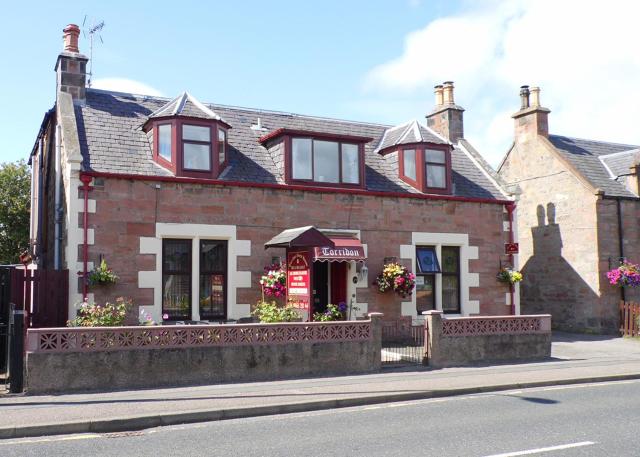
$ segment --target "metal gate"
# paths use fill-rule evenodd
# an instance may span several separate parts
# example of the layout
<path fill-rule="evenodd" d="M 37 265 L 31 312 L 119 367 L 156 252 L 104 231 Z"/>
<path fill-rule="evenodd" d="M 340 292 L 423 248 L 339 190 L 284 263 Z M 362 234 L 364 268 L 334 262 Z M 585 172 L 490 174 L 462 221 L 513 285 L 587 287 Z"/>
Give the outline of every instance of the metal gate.
<path fill-rule="evenodd" d="M 425 325 L 423 321 L 412 322 L 408 320 L 400 320 L 398 321 L 384 321 L 382 327 L 382 351 L 381 358 L 382 364 L 386 366 L 393 365 L 401 365 L 422 364 L 425 357 Z"/>

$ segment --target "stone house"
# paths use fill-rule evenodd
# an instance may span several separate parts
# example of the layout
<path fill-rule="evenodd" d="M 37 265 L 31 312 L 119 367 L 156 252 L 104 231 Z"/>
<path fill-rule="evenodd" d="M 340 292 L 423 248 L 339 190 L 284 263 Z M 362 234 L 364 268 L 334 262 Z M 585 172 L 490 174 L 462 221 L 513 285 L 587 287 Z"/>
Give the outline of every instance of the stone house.
<path fill-rule="evenodd" d="M 638 293 L 610 285 L 606 276 L 607 271 L 618 266 L 621 258 L 640 262 L 640 233 L 637 221 L 640 214 L 640 201 L 638 195 L 638 146 L 575 138 L 549 134 L 548 119 L 550 110 L 540 105 L 540 89 L 523 86 L 521 90 L 521 109 L 513 115 L 515 122 L 515 141 L 497 170 L 502 181 L 520 194 L 518 204 L 518 226 L 521 268 L 525 278 L 521 287 L 522 313 L 551 313 L 555 327 L 563 330 L 611 333 L 617 331 L 619 322 L 618 304 L 621 299 L 638 299 Z"/>
<path fill-rule="evenodd" d="M 495 280 L 500 265 L 516 260 L 504 255 L 504 243 L 514 236 L 508 215 L 513 214 L 513 201 L 497 183 L 495 174 L 463 136 L 463 109 L 453 103 L 453 83 L 436 86 L 436 109 L 426 117 L 428 126 L 416 121 L 394 126 L 202 103 L 186 92 L 173 99 L 85 88 L 87 58 L 78 51 L 78 26 L 64 28 L 64 50 L 58 57 L 56 103 L 45 117 L 31 155 L 33 171 L 33 246 L 39 269 L 69 269 L 69 316 L 84 298 L 101 303 L 119 296 L 130 297 L 159 321 L 165 313 L 172 320 L 220 320 L 245 318 L 260 297 L 259 279 L 265 265 L 284 258 L 286 249 L 304 241 L 310 256 L 310 299 L 313 312 L 342 301 L 359 307 L 359 313 L 381 311 L 387 319 L 418 318 L 423 310 L 440 309 L 451 315 L 501 315 L 519 311 L 518 292 Z M 379 293 L 372 281 L 389 259 L 397 259 L 418 275 L 416 291 L 410 297 Z M 84 278 L 103 258 L 120 278 L 114 286 L 89 286 Z"/>

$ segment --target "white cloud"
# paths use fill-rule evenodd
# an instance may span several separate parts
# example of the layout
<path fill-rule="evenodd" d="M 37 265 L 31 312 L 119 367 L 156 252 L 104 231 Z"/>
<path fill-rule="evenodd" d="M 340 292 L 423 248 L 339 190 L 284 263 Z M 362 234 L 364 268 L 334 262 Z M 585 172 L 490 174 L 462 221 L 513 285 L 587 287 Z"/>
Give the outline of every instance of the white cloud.
<path fill-rule="evenodd" d="M 143 95 L 160 96 L 164 95 L 160 91 L 152 87 L 141 82 L 125 78 L 100 78 L 93 81 L 91 86 L 92 88 Z"/>
<path fill-rule="evenodd" d="M 364 80 L 364 87 L 369 97 L 375 100 L 413 98 L 414 102 L 406 102 L 407 109 L 415 109 L 415 99 L 424 102 L 424 113 L 433 105 L 432 86 L 446 80 L 454 80 L 456 84 L 456 102 L 465 107 L 465 136 L 472 141 L 491 163 L 497 164 L 512 140 L 513 129 L 510 115 L 519 108 L 518 94 L 520 84 L 540 85 L 542 104 L 552 110 L 549 120 L 551 132 L 597 139 L 640 144 L 640 96 L 640 55 L 635 48 L 637 41 L 636 25 L 640 4 L 618 0 L 605 2 L 566 0 L 522 0 L 506 3 L 486 2 L 480 7 L 455 16 L 442 17 L 407 35 L 403 54 L 372 69 Z M 411 110 L 402 118 L 422 115 Z"/>

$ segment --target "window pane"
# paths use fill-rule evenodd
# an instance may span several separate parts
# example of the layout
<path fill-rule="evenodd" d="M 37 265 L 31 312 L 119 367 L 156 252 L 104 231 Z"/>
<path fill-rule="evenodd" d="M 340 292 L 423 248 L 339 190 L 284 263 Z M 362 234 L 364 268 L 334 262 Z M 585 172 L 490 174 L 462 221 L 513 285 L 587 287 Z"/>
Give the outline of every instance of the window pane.
<path fill-rule="evenodd" d="M 311 140 L 309 139 L 294 138 L 292 141 L 292 179 L 312 179 L 312 163 Z"/>
<path fill-rule="evenodd" d="M 209 145 L 187 143 L 183 143 L 183 167 L 187 169 L 200 170 L 210 170 L 210 149 Z"/>
<path fill-rule="evenodd" d="M 442 258 L 442 269 L 443 273 L 457 273 L 459 270 L 459 247 L 455 247 L 449 246 L 445 247 L 443 246 L 441 250 Z"/>
<path fill-rule="evenodd" d="M 191 270 L 191 262 L 190 258 L 191 246 L 191 240 L 175 240 L 165 239 L 163 242 L 163 270 L 166 272 L 172 272 L 189 273 Z"/>
<path fill-rule="evenodd" d="M 434 188 L 446 188 L 446 170 L 445 166 L 439 165 L 434 165 L 428 164 L 426 169 L 427 181 L 427 187 Z"/>
<path fill-rule="evenodd" d="M 221 164 L 225 162 L 226 156 L 226 133 L 224 130 L 218 129 L 218 145 L 219 163 Z"/>
<path fill-rule="evenodd" d="M 318 182 L 324 182 L 335 183 L 339 182 L 339 146 L 337 142 L 323 141 L 314 140 L 314 180 Z"/>
<path fill-rule="evenodd" d="M 460 312 L 459 291 L 459 277 L 456 275 L 451 275 L 443 274 L 442 279 L 442 306 L 444 312 Z"/>
<path fill-rule="evenodd" d="M 426 149 L 425 152 L 425 161 L 429 163 L 436 163 L 445 164 L 445 152 L 440 150 L 432 150 Z"/>
<path fill-rule="evenodd" d="M 434 247 L 419 247 L 416 252 L 418 272 L 421 273 L 436 273 L 440 272 L 440 268 Z"/>
<path fill-rule="evenodd" d="M 172 157 L 171 134 L 172 127 L 168 124 L 158 126 L 158 152 L 159 156 L 166 160 L 171 161 Z"/>
<path fill-rule="evenodd" d="M 357 184 L 359 183 L 359 149 L 358 145 L 352 144 L 342 144 L 342 182 Z"/>
<path fill-rule="evenodd" d="M 206 272 L 217 272 L 224 273 L 226 270 L 226 241 L 210 240 L 202 240 L 200 246 L 200 269 L 201 273 Z"/>
<path fill-rule="evenodd" d="M 420 275 L 416 277 L 416 296 L 417 314 L 421 315 L 423 311 L 435 310 L 435 275 Z"/>
<path fill-rule="evenodd" d="M 187 320 L 191 319 L 190 291 L 191 289 L 191 275 L 163 274 L 163 295 L 162 304 L 163 314 L 168 314 L 170 320 Z"/>
<path fill-rule="evenodd" d="M 204 142 L 210 142 L 210 129 L 209 127 L 190 125 L 183 125 L 182 136 L 183 140 L 199 141 Z"/>
<path fill-rule="evenodd" d="M 216 275 L 204 274 L 200 276 L 200 319 L 225 318 L 225 304 L 224 275 L 220 274 Z"/>
<path fill-rule="evenodd" d="M 415 150 L 411 149 L 403 150 L 403 155 L 404 159 L 403 161 L 404 171 L 404 175 L 411 179 L 416 180 L 416 167 Z"/>

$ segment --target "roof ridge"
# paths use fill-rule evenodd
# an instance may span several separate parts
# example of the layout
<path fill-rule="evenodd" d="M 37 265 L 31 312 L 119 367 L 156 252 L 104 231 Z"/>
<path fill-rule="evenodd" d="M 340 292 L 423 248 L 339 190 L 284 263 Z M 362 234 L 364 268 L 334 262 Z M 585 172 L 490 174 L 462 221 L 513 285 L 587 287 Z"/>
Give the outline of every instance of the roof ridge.
<path fill-rule="evenodd" d="M 385 128 L 387 129 L 393 127 L 391 124 L 380 123 L 368 121 L 361 121 L 335 117 L 310 115 L 285 111 L 246 107 L 237 105 L 230 105 L 207 102 L 203 104 L 224 109 L 229 109 L 242 110 L 260 113 L 280 115 L 285 115 L 313 119 L 329 121 L 342 122 L 359 125 Z M 168 97 L 143 94 L 139 94 L 108 90 L 104 89 L 87 88 L 87 92 L 96 92 L 108 94 L 114 94 L 137 97 L 149 100 L 168 101 L 175 100 Z"/>

